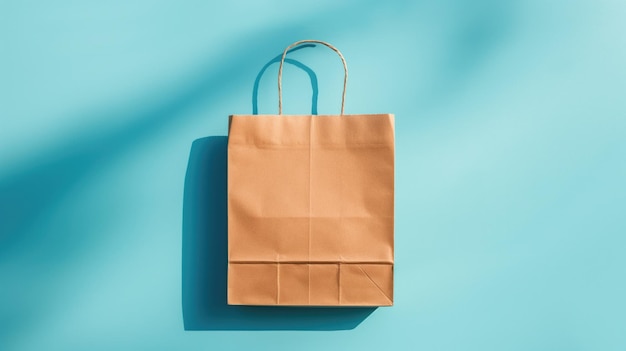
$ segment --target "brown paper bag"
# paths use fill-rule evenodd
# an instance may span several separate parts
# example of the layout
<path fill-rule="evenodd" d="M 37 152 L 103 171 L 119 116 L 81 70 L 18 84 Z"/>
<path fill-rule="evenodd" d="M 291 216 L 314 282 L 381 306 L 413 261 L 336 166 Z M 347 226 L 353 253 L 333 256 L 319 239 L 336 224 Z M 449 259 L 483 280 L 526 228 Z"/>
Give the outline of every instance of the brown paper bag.
<path fill-rule="evenodd" d="M 306 40 L 294 43 L 285 49 L 279 69 L 279 115 L 230 115 L 228 150 L 228 305 L 357 306 L 387 306 L 393 304 L 394 220 L 394 120 L 391 114 L 344 115 L 345 90 L 347 81 L 347 66 L 341 53 L 331 45 L 320 41 Z M 287 50 L 306 42 L 324 44 L 339 54 L 345 70 L 341 115 L 282 115 L 282 70 Z"/>

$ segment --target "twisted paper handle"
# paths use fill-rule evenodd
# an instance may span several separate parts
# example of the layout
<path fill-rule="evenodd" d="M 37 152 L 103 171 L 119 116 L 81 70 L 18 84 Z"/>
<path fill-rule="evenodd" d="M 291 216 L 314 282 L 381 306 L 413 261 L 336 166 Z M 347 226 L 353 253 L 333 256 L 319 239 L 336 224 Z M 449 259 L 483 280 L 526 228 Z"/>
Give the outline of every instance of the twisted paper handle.
<path fill-rule="evenodd" d="M 279 98 L 278 105 L 278 110 L 279 115 L 282 115 L 282 75 L 283 67 L 285 59 L 287 53 L 291 48 L 295 47 L 304 43 L 315 43 L 324 45 L 328 47 L 334 51 L 338 54 L 342 62 L 344 69 L 345 74 L 344 75 L 343 89 L 341 105 L 341 115 L 344 115 L 344 111 L 346 91 L 348 76 L 348 72 L 347 65 L 345 59 L 340 51 L 336 48 L 330 44 L 322 41 L 316 40 L 302 40 L 294 43 L 290 45 L 284 50 L 280 63 L 278 74 L 278 94 Z"/>

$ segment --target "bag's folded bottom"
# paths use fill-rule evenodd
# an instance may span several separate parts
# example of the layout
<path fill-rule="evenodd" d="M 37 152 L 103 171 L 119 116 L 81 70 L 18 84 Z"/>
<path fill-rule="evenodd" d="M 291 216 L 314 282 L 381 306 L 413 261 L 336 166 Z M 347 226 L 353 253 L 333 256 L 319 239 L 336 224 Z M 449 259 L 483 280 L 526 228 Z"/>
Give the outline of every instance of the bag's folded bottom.
<path fill-rule="evenodd" d="M 276 305 L 299 306 L 389 306 L 393 304 L 393 264 L 385 263 L 319 262 L 312 263 L 304 262 L 229 262 L 228 275 L 228 305 Z"/>

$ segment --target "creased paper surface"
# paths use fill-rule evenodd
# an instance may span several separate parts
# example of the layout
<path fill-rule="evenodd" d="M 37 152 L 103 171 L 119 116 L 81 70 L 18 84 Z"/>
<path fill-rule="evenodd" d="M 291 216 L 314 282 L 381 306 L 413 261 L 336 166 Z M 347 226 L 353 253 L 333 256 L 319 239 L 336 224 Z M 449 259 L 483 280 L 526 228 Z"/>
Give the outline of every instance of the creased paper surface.
<path fill-rule="evenodd" d="M 375 115 L 307 116 L 234 115 L 230 119 L 228 157 L 228 304 L 269 305 L 381 306 L 393 304 L 394 223 L 394 115 Z"/>

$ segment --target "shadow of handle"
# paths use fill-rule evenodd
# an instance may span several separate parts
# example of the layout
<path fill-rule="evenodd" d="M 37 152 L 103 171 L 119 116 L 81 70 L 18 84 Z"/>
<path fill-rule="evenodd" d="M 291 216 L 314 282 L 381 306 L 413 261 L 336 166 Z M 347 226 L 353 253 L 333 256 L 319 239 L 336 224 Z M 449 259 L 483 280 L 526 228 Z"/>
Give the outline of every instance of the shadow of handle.
<path fill-rule="evenodd" d="M 312 100 L 311 115 L 317 115 L 318 93 L 318 82 L 316 74 L 311 68 L 296 60 L 288 58 L 284 61 L 301 69 L 309 75 L 312 89 Z M 265 72 L 272 64 L 281 62 L 282 54 L 275 57 L 263 66 L 263 67 L 258 74 L 255 80 L 252 93 L 252 115 L 258 115 L 258 92 L 261 79 Z M 310 44 L 306 45 L 302 45 L 291 50 L 288 52 L 292 52 L 307 47 L 314 47 L 314 44 Z"/>

